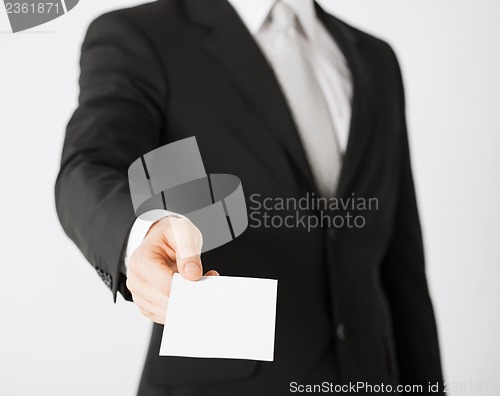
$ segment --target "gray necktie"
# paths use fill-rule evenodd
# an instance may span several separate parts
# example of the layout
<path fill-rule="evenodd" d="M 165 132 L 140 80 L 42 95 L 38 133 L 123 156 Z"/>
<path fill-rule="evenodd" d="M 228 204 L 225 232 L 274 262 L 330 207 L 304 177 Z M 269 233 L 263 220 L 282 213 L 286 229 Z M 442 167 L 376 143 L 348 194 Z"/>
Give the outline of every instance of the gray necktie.
<path fill-rule="evenodd" d="M 267 55 L 273 67 L 291 110 L 309 163 L 319 192 L 325 197 L 332 197 L 335 193 L 340 173 L 342 161 L 341 154 L 330 112 L 309 59 L 306 38 L 299 29 L 296 15 L 290 7 L 279 0 L 271 12 L 271 26 L 276 32 L 276 38 L 271 51 Z"/>

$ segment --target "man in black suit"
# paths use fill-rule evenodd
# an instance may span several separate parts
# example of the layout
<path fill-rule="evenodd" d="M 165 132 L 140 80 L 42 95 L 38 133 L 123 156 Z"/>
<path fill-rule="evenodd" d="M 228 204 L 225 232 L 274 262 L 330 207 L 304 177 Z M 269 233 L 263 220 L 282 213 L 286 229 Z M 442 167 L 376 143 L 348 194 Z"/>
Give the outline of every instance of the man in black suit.
<path fill-rule="evenodd" d="M 310 0 L 211 0 L 164 0 L 104 15 L 92 23 L 82 49 L 79 105 L 68 126 L 56 191 L 57 210 L 63 227 L 111 290 L 136 303 L 144 314 L 156 322 L 139 391 L 139 395 L 279 395 L 300 390 L 302 385 L 339 384 L 361 381 L 371 385 L 404 384 L 428 386 L 442 380 L 436 328 L 425 276 L 423 248 L 410 165 L 401 76 L 395 55 L 387 44 L 336 19 Z M 250 210 L 263 211 L 272 218 L 298 215 L 319 221 L 317 227 L 276 227 L 253 223 L 239 239 L 203 255 L 203 265 L 217 269 L 207 273 L 279 279 L 274 362 L 160 357 L 158 353 L 171 276 L 174 271 L 193 281 L 202 276 L 202 263 L 198 256 L 176 261 L 176 247 L 170 235 L 172 222 L 180 223 L 196 243 L 200 237 L 187 219 L 167 216 L 148 226 L 137 243 L 129 233 L 138 234 L 128 184 L 127 169 L 134 160 L 157 147 L 195 135 L 207 169 L 214 172 L 235 174 L 241 179 Z M 376 199 L 377 207 L 319 207 L 312 202 L 319 197 L 345 202 L 351 199 Z M 309 205 L 285 209 L 269 204 L 280 199 L 306 200 Z M 330 219 L 361 215 L 362 224 L 350 225 L 323 221 L 326 214 Z M 260 215 L 251 213 L 253 221 Z"/>

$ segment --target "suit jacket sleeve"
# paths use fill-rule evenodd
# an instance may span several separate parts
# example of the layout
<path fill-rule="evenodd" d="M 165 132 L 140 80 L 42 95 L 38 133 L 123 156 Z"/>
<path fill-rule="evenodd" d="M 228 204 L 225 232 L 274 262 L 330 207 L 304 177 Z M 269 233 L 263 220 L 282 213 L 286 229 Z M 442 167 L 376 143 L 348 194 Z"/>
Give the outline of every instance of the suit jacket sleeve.
<path fill-rule="evenodd" d="M 434 315 L 426 281 L 423 244 L 412 173 L 405 116 L 405 109 L 403 87 L 400 70 L 396 58 L 391 50 L 398 80 L 401 132 L 401 154 L 399 188 L 395 221 L 392 240 L 382 267 L 382 279 L 385 292 L 389 302 L 393 320 L 393 329 L 396 342 L 396 351 L 401 383 L 414 385 L 421 384 L 427 386 L 428 381 L 443 383 L 437 334 Z"/>
<path fill-rule="evenodd" d="M 119 273 L 123 252 L 130 229 L 135 219 L 128 184 L 128 168 L 131 163 L 145 153 L 161 145 L 161 133 L 164 123 L 165 83 L 160 64 L 152 46 L 138 28 L 120 12 L 114 12 L 100 17 L 91 24 L 82 48 L 79 105 L 68 125 L 62 155 L 61 167 L 56 184 L 56 204 L 58 215 L 66 233 L 75 243 L 108 286 L 112 289 L 114 300 L 119 290 L 127 299 L 131 298 L 124 281 L 124 275 Z"/>

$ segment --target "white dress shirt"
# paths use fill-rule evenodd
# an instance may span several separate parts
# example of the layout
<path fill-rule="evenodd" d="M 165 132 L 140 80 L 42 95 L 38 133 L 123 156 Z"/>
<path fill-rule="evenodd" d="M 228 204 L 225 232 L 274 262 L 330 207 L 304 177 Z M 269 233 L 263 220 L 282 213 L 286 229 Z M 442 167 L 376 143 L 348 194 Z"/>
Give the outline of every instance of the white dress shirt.
<path fill-rule="evenodd" d="M 317 19 L 313 0 L 278 0 L 285 3 L 294 10 L 299 22 L 302 31 L 306 38 L 310 61 L 324 96 L 334 126 L 341 151 L 345 152 L 348 139 L 351 116 L 351 106 L 353 86 L 351 74 L 346 60 L 337 44 L 321 22 Z M 277 0 L 228 0 L 253 36 L 266 57 L 272 47 L 274 31 L 270 29 L 269 14 Z M 153 223 L 163 217 L 171 215 L 181 216 L 165 210 L 155 210 L 154 220 L 148 221 L 137 219 L 131 230 L 126 251 L 125 265 L 133 252 L 141 243 Z"/>

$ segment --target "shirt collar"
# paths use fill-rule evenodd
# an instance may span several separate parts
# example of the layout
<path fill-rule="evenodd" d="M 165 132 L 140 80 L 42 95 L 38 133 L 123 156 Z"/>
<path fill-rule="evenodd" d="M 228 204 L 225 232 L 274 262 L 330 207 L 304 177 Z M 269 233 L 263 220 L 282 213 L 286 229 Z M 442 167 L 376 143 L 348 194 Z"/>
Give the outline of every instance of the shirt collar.
<path fill-rule="evenodd" d="M 270 12 L 277 0 L 228 0 L 235 9 L 251 33 L 255 36 L 262 27 Z M 314 40 L 315 36 L 317 22 L 314 4 L 314 0 L 279 0 L 284 2 L 294 10 L 305 33 L 309 39 Z"/>

